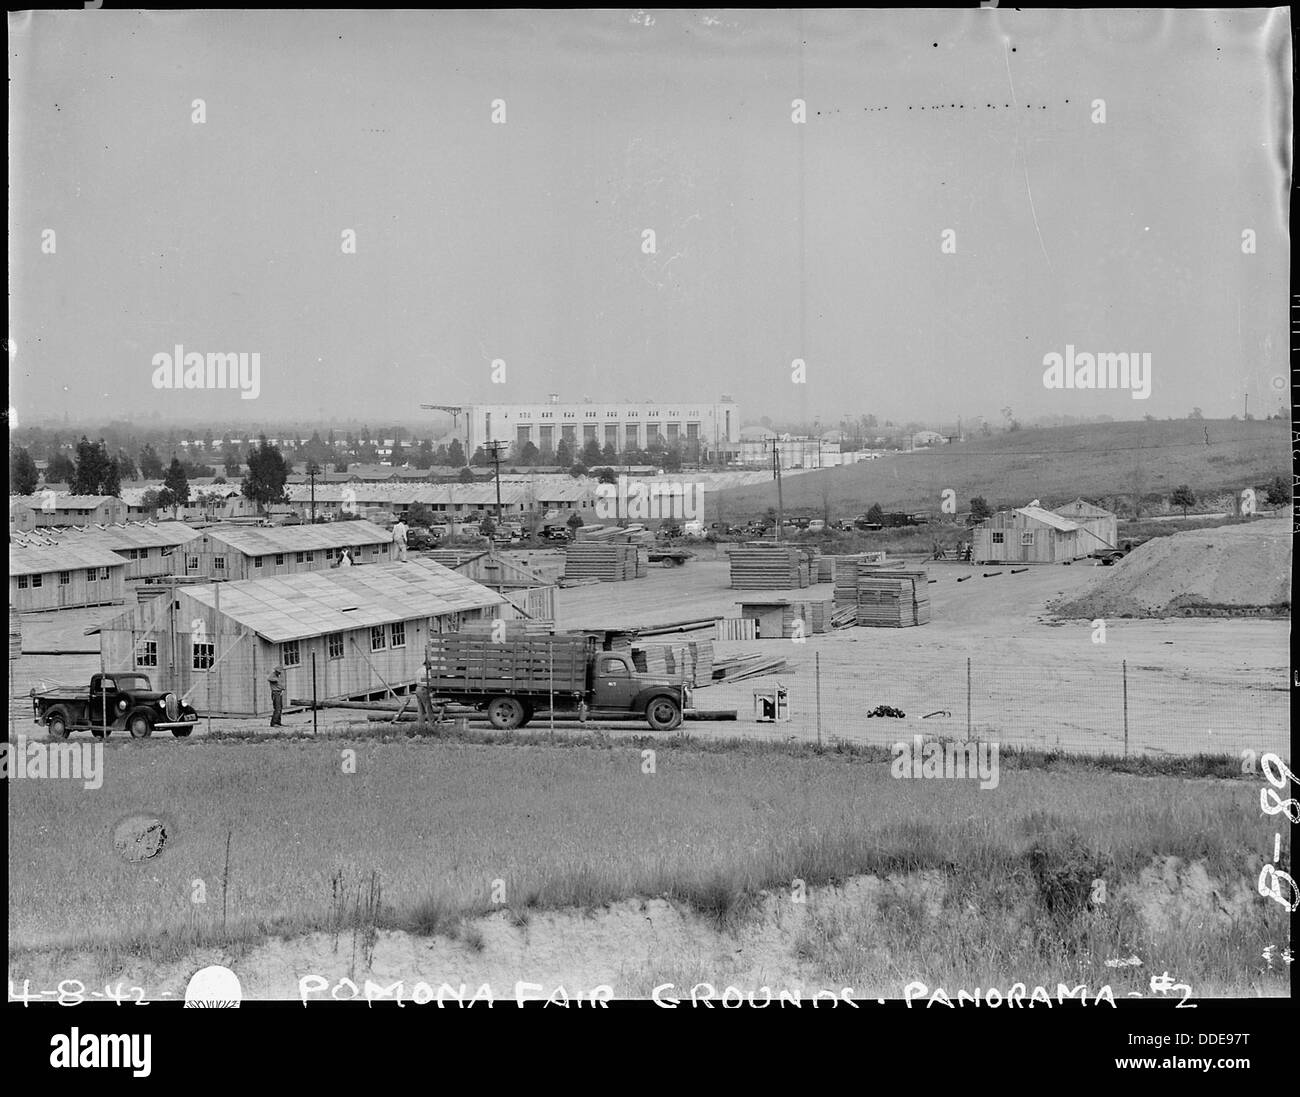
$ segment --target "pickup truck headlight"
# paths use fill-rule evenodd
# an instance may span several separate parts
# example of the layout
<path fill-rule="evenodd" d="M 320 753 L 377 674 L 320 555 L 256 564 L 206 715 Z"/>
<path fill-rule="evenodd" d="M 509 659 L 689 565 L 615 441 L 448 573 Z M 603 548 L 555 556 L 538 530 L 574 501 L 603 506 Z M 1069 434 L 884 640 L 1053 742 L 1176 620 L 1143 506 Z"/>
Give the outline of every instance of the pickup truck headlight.
<path fill-rule="evenodd" d="M 117 708 L 119 712 L 126 710 L 127 706 L 127 702 L 124 700 L 120 700 L 117 704 Z"/>

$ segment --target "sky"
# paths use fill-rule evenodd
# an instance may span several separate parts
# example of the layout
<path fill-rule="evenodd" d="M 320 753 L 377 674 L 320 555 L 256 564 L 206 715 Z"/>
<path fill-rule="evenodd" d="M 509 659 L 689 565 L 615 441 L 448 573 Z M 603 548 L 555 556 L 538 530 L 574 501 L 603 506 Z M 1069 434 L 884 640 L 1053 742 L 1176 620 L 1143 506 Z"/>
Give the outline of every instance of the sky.
<path fill-rule="evenodd" d="M 960 11 L 172 12 L 75 11 L 10 14 L 10 403 L 17 423 L 158 413 L 181 421 L 419 420 L 418 404 L 571 400 L 737 399 L 744 417 L 836 421 L 847 414 L 922 421 L 1050 415 L 1213 416 L 1275 410 L 1286 397 L 1291 137 L 1288 11 L 1022 11 Z M 1150 393 L 1045 387 L 1045 355 L 1081 352 L 1151 354 Z M 258 390 L 157 387 L 155 354 L 257 353 Z"/>

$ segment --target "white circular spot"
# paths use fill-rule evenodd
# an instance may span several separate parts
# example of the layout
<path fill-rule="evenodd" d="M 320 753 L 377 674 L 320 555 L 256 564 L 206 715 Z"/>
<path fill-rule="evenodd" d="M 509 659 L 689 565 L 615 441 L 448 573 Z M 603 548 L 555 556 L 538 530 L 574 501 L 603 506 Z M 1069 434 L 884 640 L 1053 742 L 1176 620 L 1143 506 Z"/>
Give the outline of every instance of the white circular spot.
<path fill-rule="evenodd" d="M 242 987 L 236 974 L 230 969 L 220 965 L 212 965 L 196 972 L 190 979 L 186 989 L 184 1004 L 186 1008 L 199 1007 L 238 1008 L 242 999 Z"/>

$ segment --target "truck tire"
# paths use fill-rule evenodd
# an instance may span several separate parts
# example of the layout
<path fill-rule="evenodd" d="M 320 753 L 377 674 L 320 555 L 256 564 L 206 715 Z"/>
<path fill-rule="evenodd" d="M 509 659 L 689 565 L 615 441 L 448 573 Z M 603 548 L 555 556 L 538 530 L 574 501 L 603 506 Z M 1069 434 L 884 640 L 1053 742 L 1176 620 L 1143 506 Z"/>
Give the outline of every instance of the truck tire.
<path fill-rule="evenodd" d="M 151 737 L 153 728 L 152 722 L 148 714 L 144 712 L 135 712 L 127 719 L 127 727 L 132 738 L 138 739 Z"/>
<path fill-rule="evenodd" d="M 499 730 L 510 730 L 520 727 L 527 719 L 524 705 L 515 698 L 507 696 L 499 696 L 491 699 L 487 704 L 486 709 L 489 720 L 493 727 Z"/>
<path fill-rule="evenodd" d="M 188 726 L 183 727 L 178 727 L 171 729 L 174 737 L 182 738 L 187 737 L 191 734 L 192 727 Z"/>
<path fill-rule="evenodd" d="M 69 734 L 67 713 L 62 708 L 56 708 L 47 713 L 46 724 L 49 735 L 53 738 L 62 740 L 67 739 Z"/>
<path fill-rule="evenodd" d="M 655 730 L 664 731 L 673 730 L 679 726 L 682 721 L 681 709 L 677 702 L 668 696 L 659 696 L 650 700 L 645 711 L 645 716 L 650 727 Z"/>

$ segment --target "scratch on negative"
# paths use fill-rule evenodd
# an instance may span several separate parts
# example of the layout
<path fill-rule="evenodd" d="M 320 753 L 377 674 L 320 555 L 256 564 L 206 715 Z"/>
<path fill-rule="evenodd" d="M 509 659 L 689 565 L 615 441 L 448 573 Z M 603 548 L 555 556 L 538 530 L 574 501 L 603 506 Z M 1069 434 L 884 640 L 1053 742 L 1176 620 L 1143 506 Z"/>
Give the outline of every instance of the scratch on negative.
<path fill-rule="evenodd" d="M 1045 247 L 1033 200 L 1032 193 L 1027 167 L 1027 145 L 1021 150 L 1020 131 L 1018 120 L 1018 112 L 1012 117 L 1016 117 L 1017 150 L 1021 151 L 1022 169 L 1025 180 L 1028 199 L 1032 218 L 1041 249 L 1051 269 L 1051 261 Z M 1006 65 L 1013 107 L 1018 106 L 1009 61 L 1009 52 L 1004 38 L 1004 60 Z"/>

